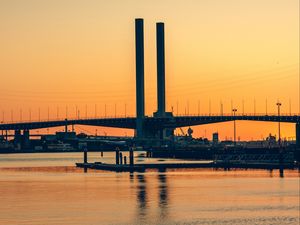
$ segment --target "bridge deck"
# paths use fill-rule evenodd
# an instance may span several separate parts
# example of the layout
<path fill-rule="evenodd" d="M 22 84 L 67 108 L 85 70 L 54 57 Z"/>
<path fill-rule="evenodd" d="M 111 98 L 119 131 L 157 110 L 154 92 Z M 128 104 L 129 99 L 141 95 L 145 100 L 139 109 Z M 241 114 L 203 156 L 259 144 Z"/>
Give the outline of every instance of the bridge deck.
<path fill-rule="evenodd" d="M 238 120 L 260 121 L 273 122 L 300 123 L 300 115 L 283 115 L 279 116 L 275 115 L 235 115 L 237 116 L 229 115 L 204 115 L 202 116 L 185 116 L 163 117 L 145 117 L 144 122 L 145 126 L 149 127 L 158 128 L 172 128 L 205 124 L 225 122 L 229 121 Z M 125 117 L 123 118 L 104 118 L 82 119 L 65 120 L 43 121 L 22 122 L 8 123 L 4 123 L 0 124 L 0 130 L 26 130 L 46 128 L 63 126 L 70 125 L 85 125 L 96 126 L 111 127 L 122 128 L 135 129 L 136 125 L 136 117 Z"/>

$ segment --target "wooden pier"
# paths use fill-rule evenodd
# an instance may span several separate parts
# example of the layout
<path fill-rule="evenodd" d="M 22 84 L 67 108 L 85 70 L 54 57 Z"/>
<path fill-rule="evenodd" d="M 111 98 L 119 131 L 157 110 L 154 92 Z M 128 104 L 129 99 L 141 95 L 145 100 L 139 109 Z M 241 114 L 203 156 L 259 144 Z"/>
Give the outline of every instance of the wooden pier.
<path fill-rule="evenodd" d="M 102 170 L 118 172 L 143 172 L 149 169 L 156 169 L 162 171 L 169 169 L 180 168 L 203 168 L 228 169 L 266 169 L 270 170 L 277 169 L 295 169 L 299 167 L 297 165 L 291 164 L 267 163 L 250 163 L 216 162 L 211 162 L 207 163 L 203 162 L 187 163 L 155 163 L 135 164 L 131 166 L 126 164 L 126 165 L 107 164 L 99 162 L 93 163 L 76 163 L 76 166 L 81 168 L 90 169 Z"/>
<path fill-rule="evenodd" d="M 146 163 L 142 163 L 134 164 L 134 149 L 132 148 L 129 149 L 129 164 L 127 164 L 127 159 L 125 155 L 123 164 L 123 155 L 119 148 L 116 148 L 115 155 L 115 164 L 110 164 L 99 162 L 89 163 L 87 155 L 88 153 L 87 149 L 84 149 L 83 154 L 83 163 L 76 163 L 76 166 L 84 169 L 85 173 L 89 169 L 102 170 L 118 172 L 143 172 L 149 169 L 155 169 L 159 171 L 164 171 L 168 169 L 176 169 L 180 168 L 184 169 L 189 168 L 209 168 L 229 170 L 232 169 L 264 169 L 268 170 L 279 169 L 282 174 L 284 169 L 300 169 L 300 165 L 293 162 L 283 162 L 283 160 L 269 161 L 256 161 L 234 160 L 217 160 L 209 162 L 201 162 L 197 161 L 193 162 L 184 162 Z"/>

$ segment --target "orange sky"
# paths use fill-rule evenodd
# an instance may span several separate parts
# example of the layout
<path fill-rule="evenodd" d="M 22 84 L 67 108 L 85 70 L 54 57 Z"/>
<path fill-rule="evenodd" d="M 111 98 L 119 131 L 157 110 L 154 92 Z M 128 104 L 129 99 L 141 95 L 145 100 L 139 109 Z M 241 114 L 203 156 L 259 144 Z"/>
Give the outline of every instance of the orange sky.
<path fill-rule="evenodd" d="M 114 117 L 116 104 L 117 115 L 124 115 L 126 103 L 126 115 L 135 115 L 135 75 L 134 18 L 141 17 L 145 19 L 145 62 L 146 114 L 151 115 L 156 109 L 156 72 L 155 21 L 165 21 L 166 43 L 166 71 L 167 109 L 171 111 L 172 105 L 175 113 L 198 113 L 198 101 L 200 101 L 200 113 L 209 113 L 209 100 L 211 104 L 211 113 L 220 113 L 220 100 L 224 105 L 224 113 L 230 113 L 232 103 L 241 113 L 243 99 L 245 112 L 254 113 L 254 98 L 256 102 L 256 113 L 266 113 L 266 98 L 268 103 L 267 113 L 275 112 L 277 98 L 283 103 L 282 113 L 290 113 L 289 100 L 292 113 L 299 113 L 299 0 L 284 1 L 280 0 L 226 0 L 184 0 L 146 1 L 140 0 L 80 1 L 72 0 L 50 1 L 26 0 L 28 1 L 2 0 L 0 4 L 0 41 L 1 45 L 0 58 L 1 62 L 0 71 L 1 81 L 0 98 L 1 120 L 10 121 L 12 111 L 14 120 L 28 120 L 30 110 L 32 120 L 38 119 L 38 111 L 40 107 L 41 119 L 47 119 L 49 110 L 51 119 L 58 117 L 64 118 L 68 107 L 68 117 L 76 116 L 76 106 L 82 117 L 89 116 L 104 116 L 104 108 L 106 104 L 106 114 Z M 238 135 L 243 139 L 259 139 L 269 133 L 277 133 L 277 123 L 247 122 L 238 122 Z M 211 132 L 219 131 L 221 138 L 232 137 L 232 123 L 226 123 L 195 127 L 195 135 L 211 137 Z M 98 132 L 121 135 L 133 133 L 118 129 L 97 128 Z M 295 137 L 293 124 L 283 124 L 282 136 Z M 96 128 L 84 128 L 95 134 Z"/>

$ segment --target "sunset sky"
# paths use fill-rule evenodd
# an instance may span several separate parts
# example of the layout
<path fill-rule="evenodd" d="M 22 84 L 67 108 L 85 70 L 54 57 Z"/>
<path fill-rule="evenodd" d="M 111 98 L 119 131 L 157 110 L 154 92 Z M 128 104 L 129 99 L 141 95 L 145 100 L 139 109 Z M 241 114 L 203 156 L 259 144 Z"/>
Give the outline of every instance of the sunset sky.
<path fill-rule="evenodd" d="M 282 102 L 281 113 L 299 114 L 299 0 L 150 0 L 111 0 L 107 1 L 93 0 L 86 1 L 72 0 L 54 0 L 50 1 L 38 0 L 0 0 L 0 74 L 1 78 L 0 99 L 1 121 L 29 120 L 31 111 L 31 120 L 38 120 L 40 111 L 40 119 L 48 119 L 48 107 L 50 119 L 65 118 L 67 108 L 69 117 L 76 117 L 76 107 L 80 112 L 80 117 L 104 117 L 106 104 L 106 116 L 112 116 L 116 115 L 124 116 L 126 103 L 126 116 L 135 115 L 135 65 L 134 18 L 144 18 L 145 50 L 145 79 L 146 113 L 151 116 L 156 109 L 156 55 L 155 22 L 165 22 L 166 72 L 167 110 L 177 114 L 219 113 L 221 100 L 224 106 L 224 113 L 231 113 L 231 103 L 241 114 L 244 100 L 244 113 L 251 113 L 272 113 L 277 112 L 276 101 Z M 264 137 L 271 133 L 276 134 L 278 125 L 273 123 L 237 121 L 237 136 L 249 140 Z M 210 138 L 212 132 L 219 131 L 221 139 L 233 137 L 232 123 L 226 123 L 194 127 L 195 136 L 206 136 Z M 94 133 L 96 128 L 99 134 L 119 135 L 132 134 L 130 130 L 84 127 L 88 131 Z M 282 124 L 282 137 L 295 137 L 295 124 Z M 200 101 L 200 113 L 197 107 Z"/>

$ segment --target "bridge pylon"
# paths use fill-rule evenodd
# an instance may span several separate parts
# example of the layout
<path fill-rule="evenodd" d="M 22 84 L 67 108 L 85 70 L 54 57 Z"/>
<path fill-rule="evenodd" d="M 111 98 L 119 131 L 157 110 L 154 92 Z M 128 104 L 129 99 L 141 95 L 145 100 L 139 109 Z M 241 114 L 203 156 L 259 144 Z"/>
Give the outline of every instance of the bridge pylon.
<path fill-rule="evenodd" d="M 136 58 L 136 138 L 139 139 L 143 138 L 144 134 L 143 133 L 143 128 L 145 113 L 145 107 L 144 86 L 144 30 L 143 19 L 137 18 L 139 19 L 135 19 L 135 36 Z"/>

